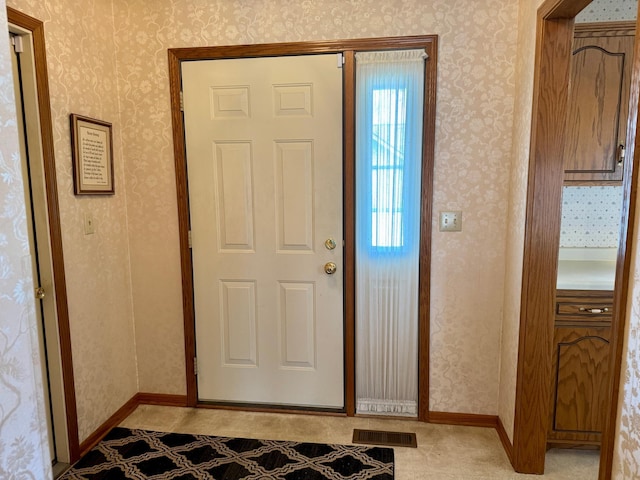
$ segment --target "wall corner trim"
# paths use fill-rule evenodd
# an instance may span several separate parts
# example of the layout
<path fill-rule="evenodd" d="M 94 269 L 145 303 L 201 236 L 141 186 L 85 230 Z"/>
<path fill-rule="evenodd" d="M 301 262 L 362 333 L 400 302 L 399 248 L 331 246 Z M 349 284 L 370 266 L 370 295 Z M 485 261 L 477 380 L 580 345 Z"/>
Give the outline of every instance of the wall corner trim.
<path fill-rule="evenodd" d="M 513 454 L 513 446 L 505 428 L 500 417 L 497 417 L 496 431 L 497 431 L 500 440 L 507 456 L 512 466 L 515 468 Z"/>
<path fill-rule="evenodd" d="M 119 424 L 127 417 L 140 405 L 156 405 L 180 407 L 187 407 L 187 399 L 186 395 L 175 395 L 147 393 L 137 393 L 129 400 L 80 444 L 80 457 L 84 456 L 94 447 L 115 427 Z"/>
<path fill-rule="evenodd" d="M 467 414 L 463 413 L 433 412 L 429 412 L 428 423 L 481 427 L 488 428 L 495 428 L 501 443 L 510 463 L 515 470 L 513 451 L 513 445 L 499 416 L 493 415 Z"/>

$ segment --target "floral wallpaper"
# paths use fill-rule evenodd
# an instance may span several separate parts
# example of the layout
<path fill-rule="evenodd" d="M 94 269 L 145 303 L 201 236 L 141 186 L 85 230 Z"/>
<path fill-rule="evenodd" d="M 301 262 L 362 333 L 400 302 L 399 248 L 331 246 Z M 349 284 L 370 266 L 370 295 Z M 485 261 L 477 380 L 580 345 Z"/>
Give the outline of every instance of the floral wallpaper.
<path fill-rule="evenodd" d="M 439 210 L 463 210 L 466 221 L 462 233 L 443 233 L 433 229 L 431 376 L 430 406 L 433 411 L 499 414 L 510 435 L 515 401 L 515 366 L 517 357 L 523 222 L 530 131 L 535 9 L 542 1 L 482 0 L 470 5 L 462 0 L 306 0 L 293 4 L 284 0 L 88 0 L 80 10 L 72 0 L 8 0 L 8 4 L 45 22 L 64 248 L 65 251 L 81 441 L 91 433 L 136 392 L 185 394 L 183 331 L 176 199 L 167 72 L 167 48 L 397 35 L 439 34 L 438 113 L 436 131 L 434 226 Z M 115 150 L 116 196 L 93 198 L 75 197 L 72 192 L 68 113 L 75 112 L 113 122 Z M 624 407 L 621 430 L 628 440 L 618 446 L 619 468 L 630 468 L 633 449 L 640 445 L 631 428 L 640 412 Z M 20 265 L 20 242 L 4 232 L 14 232 L 3 216 L 0 240 L 13 244 L 7 251 L 13 252 L 6 263 Z M 624 398 L 636 398 L 637 374 L 628 367 Z M 96 220 L 96 235 L 83 235 L 81 218 L 90 211 Z M 10 165 L 7 142 L 2 142 L 0 165 Z M 640 320 L 636 311 L 631 318 L 631 333 Z M 638 349 L 629 349 L 628 361 L 631 367 Z M 12 311 L 22 311 L 14 297 L 9 301 Z M 33 408 L 27 394 L 22 398 L 24 408 Z M 14 441 L 1 430 L 0 442 Z M 25 438 L 42 436 L 42 432 L 27 433 Z M 10 195 L 1 190 L 0 202 Z"/>
<path fill-rule="evenodd" d="M 330 39 L 435 33 L 440 36 L 434 210 L 463 210 L 466 222 L 462 233 L 433 233 L 431 372 L 431 409 L 435 411 L 497 414 L 501 329 L 506 239 L 504 219 L 508 213 L 510 134 L 513 117 L 518 4 L 505 0 L 482 0 L 469 11 L 467 1 L 389 1 L 359 0 L 352 2 L 311 0 L 290 5 L 278 0 L 188 2 L 127 0 L 94 1 L 79 10 L 69 1 L 9 0 L 12 5 L 45 21 L 65 247 L 81 433 L 83 438 L 135 389 L 135 366 L 137 361 L 138 391 L 177 394 L 185 394 L 183 333 L 175 183 L 168 91 L 167 47 Z M 95 199 L 72 197 L 67 116 L 71 111 L 113 121 L 116 152 L 116 197 Z M 81 220 L 84 211 L 93 211 L 98 231 L 95 236 L 83 236 Z M 122 384 L 115 382 L 117 372 L 122 374 Z M 135 359 L 131 330 L 135 329 Z"/>
<path fill-rule="evenodd" d="M 498 410 L 498 415 L 509 437 L 513 441 L 516 393 L 518 348 L 519 344 L 520 310 L 523 263 L 524 233 L 526 210 L 526 196 L 527 188 L 533 90 L 533 81 L 537 9 L 544 0 L 520 0 L 518 21 L 517 60 L 515 68 L 516 88 L 511 157 L 510 190 L 507 237 L 505 255 L 504 301 L 501 334 Z"/>
<path fill-rule="evenodd" d="M 43 389 L 38 341 L 30 255 L 29 251 L 21 164 L 19 150 L 9 42 L 6 34 L 0 36 L 0 478 L 49 478 L 50 458 L 45 417 Z M 6 11 L 4 0 L 0 0 L 0 26 L 8 32 Z"/>
<path fill-rule="evenodd" d="M 636 236 L 633 246 L 629 299 L 627 309 L 627 322 L 625 348 L 626 353 L 623 359 L 618 415 L 618 421 L 612 479 L 621 480 L 640 478 L 640 257 L 638 253 L 638 236 L 637 232 L 640 225 L 640 201 L 636 208 Z"/>
<path fill-rule="evenodd" d="M 462 233 L 433 233 L 431 373 L 431 408 L 436 411 L 497 414 L 500 328 L 506 230 L 501 218 L 507 215 L 508 167 L 512 139 L 503 133 L 512 127 L 517 3 L 504 0 L 482 0 L 470 10 L 466 1 L 418 0 L 380 2 L 376 0 L 283 2 L 279 0 L 184 2 L 168 1 L 114 0 L 123 139 L 127 153 L 127 189 L 135 315 L 136 335 L 141 390 L 184 394 L 184 379 L 177 226 L 167 73 L 167 48 L 178 47 L 425 34 L 440 35 L 434 213 L 445 209 L 464 210 L 465 225 Z"/>
<path fill-rule="evenodd" d="M 509 183 L 507 166 L 511 147 L 509 132 L 513 107 L 517 4 L 506 0 L 482 0 L 470 12 L 466 1 L 392 1 L 359 0 L 352 2 L 310 0 L 293 5 L 277 0 L 187 2 L 134 0 L 94 1 L 79 11 L 71 1 L 9 0 L 25 12 L 45 21 L 58 161 L 65 248 L 67 255 L 74 358 L 77 369 L 82 437 L 114 406 L 132 390 L 132 370 L 136 360 L 139 391 L 178 394 L 185 394 L 183 333 L 175 183 L 168 93 L 167 48 L 173 47 L 437 33 L 440 37 L 439 79 L 434 212 L 444 209 L 464 210 L 466 228 L 459 234 L 434 233 L 432 312 L 431 409 L 438 411 L 493 414 L 497 413 L 500 329 L 506 229 L 500 218 L 505 217 Z M 72 197 L 66 115 L 72 111 L 114 121 L 116 143 L 116 196 L 107 200 Z M 97 236 L 83 236 L 80 219 L 89 210 L 95 213 Z M 104 373 L 124 372 L 125 385 L 112 385 L 113 378 L 103 378 Z M 134 327 L 137 360 L 132 359 L 130 329 Z M 110 264 L 109 269 L 92 266 L 96 258 Z M 113 387 L 118 400 L 102 394 Z M 110 343 L 125 355 L 117 355 L 105 346 Z"/>
<path fill-rule="evenodd" d="M 138 391 L 135 349 L 123 155 L 122 151 L 112 7 L 111 0 L 83 1 L 81 9 L 72 1 L 10 0 L 7 4 L 44 22 L 57 175 L 73 356 L 80 442 L 84 440 Z M 115 192 L 114 196 L 73 196 L 69 117 L 71 112 L 113 123 Z M 85 211 L 94 216 L 95 234 L 85 236 L 83 222 Z"/>

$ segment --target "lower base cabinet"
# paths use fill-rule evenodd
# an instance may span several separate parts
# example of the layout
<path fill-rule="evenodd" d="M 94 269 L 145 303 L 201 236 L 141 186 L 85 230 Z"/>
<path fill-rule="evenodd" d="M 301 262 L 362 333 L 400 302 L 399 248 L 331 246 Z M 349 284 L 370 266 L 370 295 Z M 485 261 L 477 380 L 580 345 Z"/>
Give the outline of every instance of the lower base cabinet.
<path fill-rule="evenodd" d="M 605 415 L 608 410 L 609 356 L 610 356 L 612 292 L 568 291 L 558 291 L 552 362 L 553 382 L 552 390 L 550 427 L 547 439 L 550 444 L 573 446 L 596 446 L 600 444 Z"/>

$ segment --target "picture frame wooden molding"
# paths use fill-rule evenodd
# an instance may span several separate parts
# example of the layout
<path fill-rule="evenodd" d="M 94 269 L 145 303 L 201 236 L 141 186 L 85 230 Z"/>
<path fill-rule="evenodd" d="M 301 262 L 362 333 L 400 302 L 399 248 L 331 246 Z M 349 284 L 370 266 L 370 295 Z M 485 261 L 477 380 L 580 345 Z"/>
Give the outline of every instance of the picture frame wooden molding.
<path fill-rule="evenodd" d="M 111 195 L 115 194 L 114 185 L 113 146 L 112 127 L 111 123 L 75 114 L 70 114 L 70 123 L 74 182 L 74 195 Z"/>

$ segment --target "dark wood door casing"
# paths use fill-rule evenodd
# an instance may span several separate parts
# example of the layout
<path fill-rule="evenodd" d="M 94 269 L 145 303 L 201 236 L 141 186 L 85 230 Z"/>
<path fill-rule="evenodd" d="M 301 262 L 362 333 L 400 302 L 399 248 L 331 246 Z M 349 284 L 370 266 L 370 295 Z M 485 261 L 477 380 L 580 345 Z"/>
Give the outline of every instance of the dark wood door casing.
<path fill-rule="evenodd" d="M 422 177 L 419 316 L 419 420 L 428 419 L 428 392 L 429 318 L 431 227 L 435 130 L 435 108 L 437 73 L 437 35 L 422 36 L 394 37 L 313 42 L 305 42 L 168 49 L 169 71 L 180 241 L 187 383 L 187 401 L 190 406 L 198 405 L 194 363 L 195 353 L 195 321 L 193 299 L 193 280 L 188 236 L 189 228 L 189 215 L 183 116 L 180 110 L 181 62 L 214 59 L 340 53 L 344 56 L 343 106 L 344 198 L 344 291 L 345 387 L 345 411 L 347 415 L 355 415 L 355 216 L 355 98 L 355 52 L 422 48 L 429 55 L 425 65 Z"/>
<path fill-rule="evenodd" d="M 516 400 L 512 460 L 517 472 L 543 474 L 544 469 L 551 389 L 551 365 L 554 324 L 555 286 L 557 271 L 563 167 L 562 157 L 568 94 L 569 70 L 574 18 L 592 0 L 546 0 L 538 10 L 537 19 L 532 122 L 526 215 L 516 392 Z M 610 378 L 607 388 L 609 403 L 605 417 L 601 449 L 600 480 L 611 479 L 624 336 L 630 262 L 629 251 L 633 241 L 637 178 L 638 174 L 635 166 L 639 160 L 637 111 L 640 98 L 640 44 L 636 27 L 627 128 L 627 147 L 624 161 L 623 202 L 614 294 L 609 366 Z"/>

